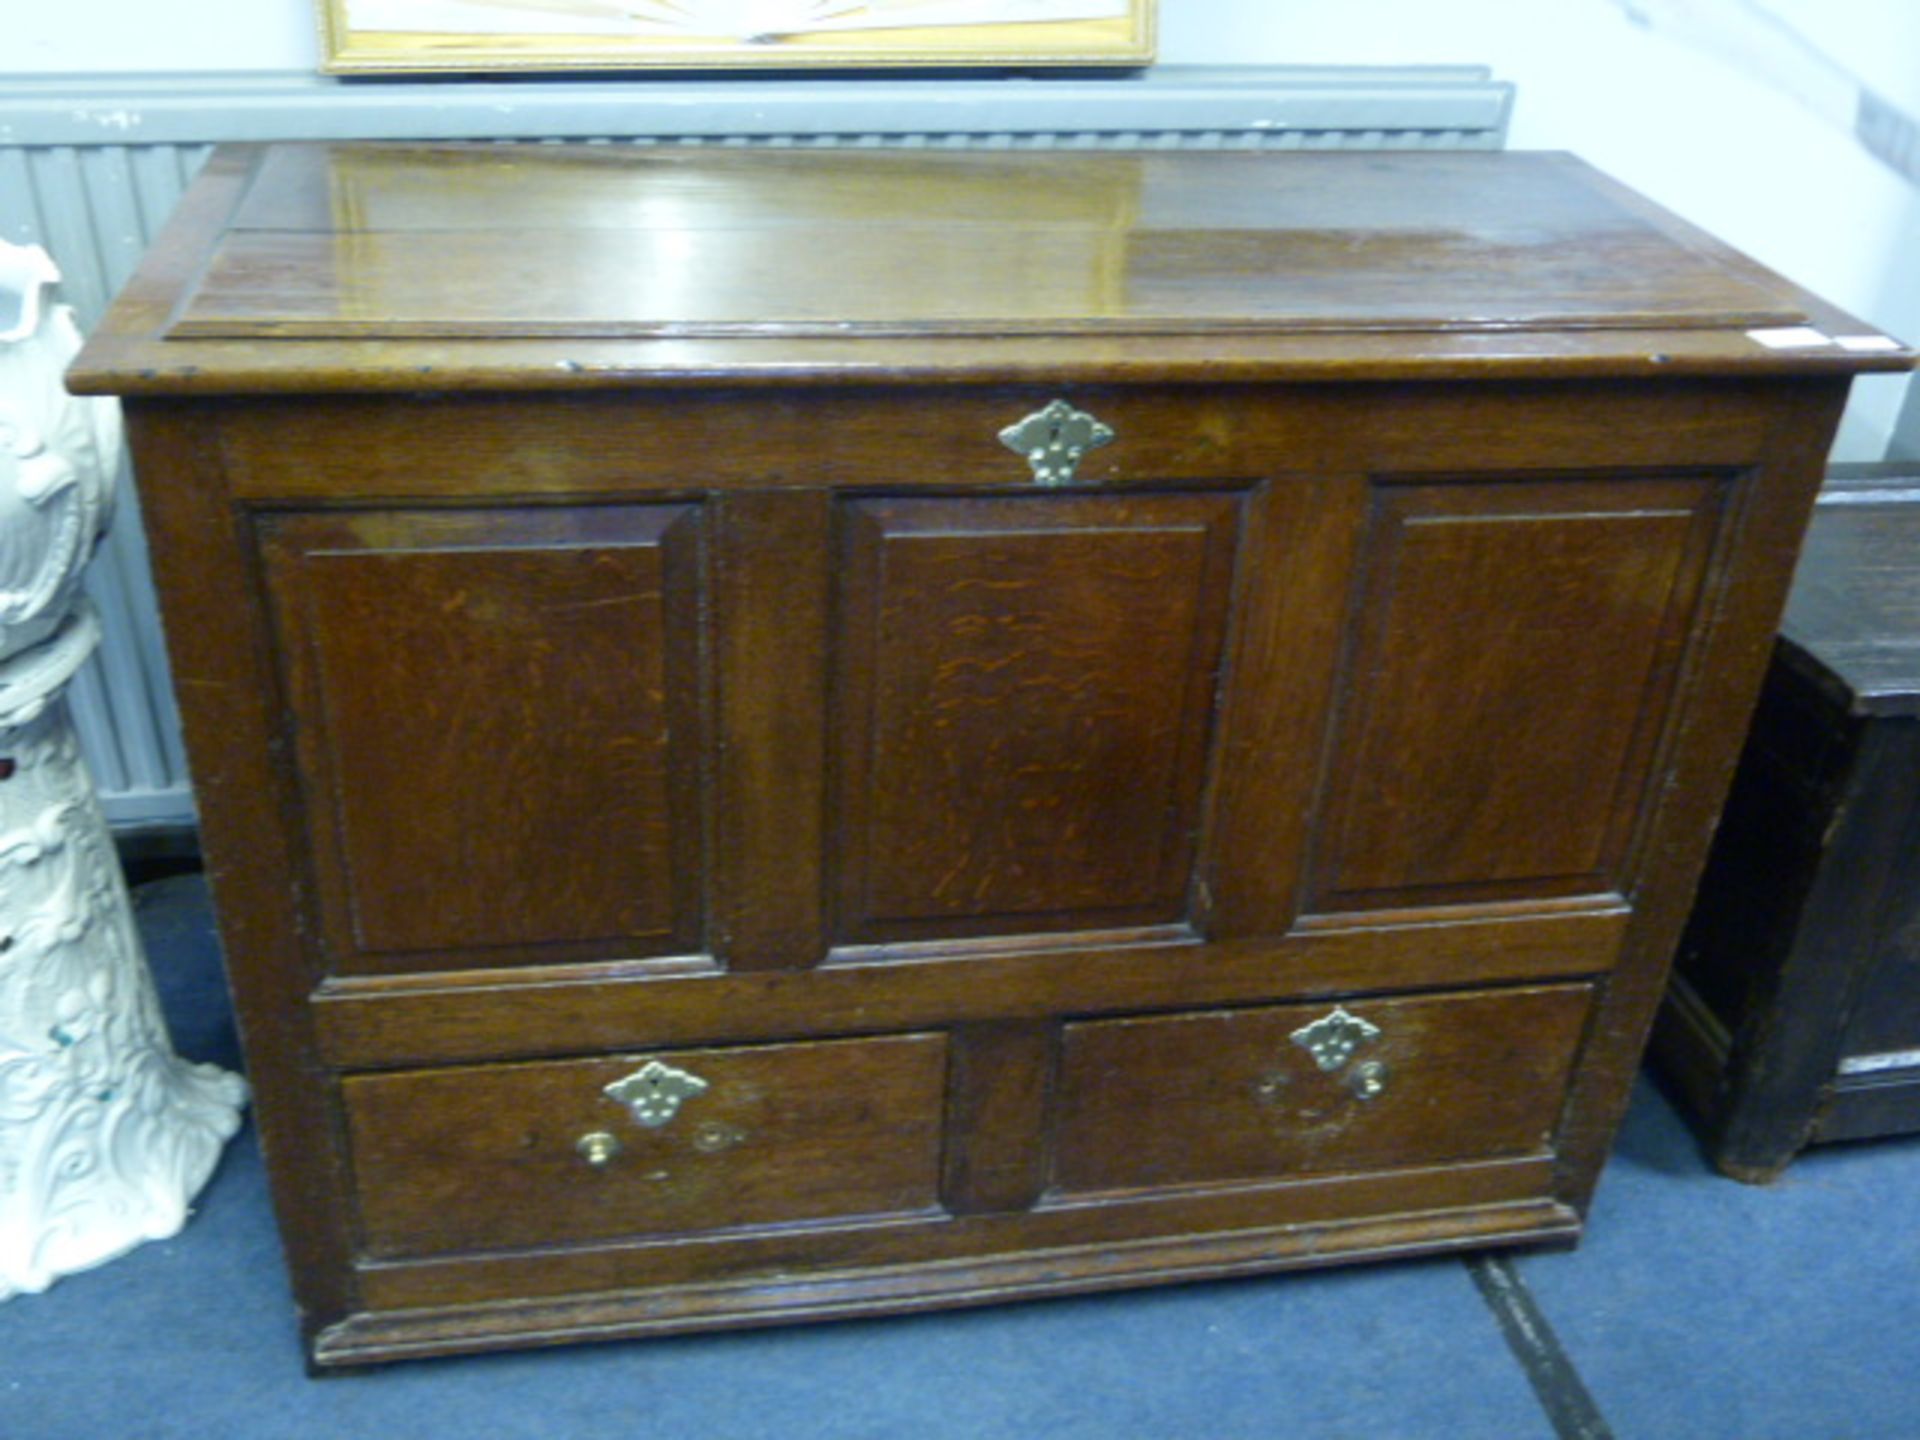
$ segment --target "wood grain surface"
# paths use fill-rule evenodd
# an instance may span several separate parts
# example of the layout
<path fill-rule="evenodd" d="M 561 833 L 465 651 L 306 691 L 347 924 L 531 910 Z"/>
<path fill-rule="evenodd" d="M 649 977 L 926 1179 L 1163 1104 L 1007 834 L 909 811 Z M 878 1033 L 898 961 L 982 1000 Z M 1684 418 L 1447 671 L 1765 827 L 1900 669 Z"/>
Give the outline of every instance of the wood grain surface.
<path fill-rule="evenodd" d="M 1566 156 L 1377 155 L 1358 163 L 1312 155 L 1281 169 L 1248 155 L 1031 154 L 1016 164 L 977 154 L 718 153 L 693 160 L 670 151 L 564 150 L 538 158 L 340 145 L 273 150 L 169 333 L 184 338 L 843 334 L 850 331 L 980 334 L 1395 328 L 1435 329 L 1781 325 L 1806 317 L 1763 276 L 1676 249 L 1668 235 L 1591 184 Z M 560 224 L 568 230 L 565 272 L 540 264 Z"/>
<path fill-rule="evenodd" d="M 1142 1190 L 1431 1164 L 1457 1159 L 1544 1153 L 1551 1144 L 1566 1080 L 1589 1008 L 1590 990 L 1573 986 L 1355 1004 L 1351 1012 L 1375 1030 L 1343 1065 L 1325 1069 L 1293 1035 L 1336 1012 L 1328 1006 L 1261 1007 L 1071 1024 L 1063 1034 L 1054 1184 L 1063 1195 Z M 1361 1066 L 1377 1066 L 1379 1093 L 1356 1091 Z"/>
<path fill-rule="evenodd" d="M 1848 377 L 1911 364 L 1909 351 L 1768 350 L 1744 328 L 1793 316 L 1847 335 L 1856 323 L 1565 157 L 759 154 L 340 146 L 222 151 L 78 365 L 75 385 L 126 391 L 221 921 L 302 1321 L 317 1364 L 949 1304 L 1575 1235 L 1620 1115 L 1759 682 Z M 1056 399 L 1096 416 L 1116 437 L 1049 487 L 998 436 Z M 603 1089 L 653 1057 L 708 1082 L 664 1127 L 634 1124 Z M 1321 1070 L 1291 1037 L 1339 1005 L 1380 1028 L 1354 1060 Z M 603 1131 L 620 1143 L 597 1167 L 576 1146 Z"/>
<path fill-rule="evenodd" d="M 1380 488 L 1367 546 L 1353 673 L 1367 682 L 1350 685 L 1330 764 L 1337 777 L 1315 879 L 1322 906 L 1338 909 L 1455 892 L 1463 899 L 1619 886 L 1618 866 L 1642 799 L 1649 758 L 1665 715 L 1713 532 L 1718 489 L 1711 481 L 1626 478 L 1610 482 L 1423 484 Z"/>
<path fill-rule="evenodd" d="M 77 389 L 161 394 L 444 389 L 619 388 L 635 381 L 706 388 L 722 375 L 744 383 L 949 382 L 1281 379 L 1856 373 L 1907 368 L 1911 352 L 1767 348 L 1744 328 L 1807 320 L 1838 336 L 1872 330 L 1564 155 L 1332 155 L 751 152 L 340 144 L 226 148 L 127 289 L 73 372 Z"/>
<path fill-rule="evenodd" d="M 836 724 L 839 938 L 852 943 L 958 934 L 1177 922 L 1184 919 L 1210 717 L 1233 576 L 1237 506 L 1231 496 L 1034 497 L 859 502 L 844 518 Z"/>
<path fill-rule="evenodd" d="M 306 757 L 315 860 L 330 909 L 332 948 L 342 970 L 452 968 L 549 942 L 568 955 L 682 953 L 701 949 L 700 733 L 698 516 L 684 506 L 563 510 L 385 512 L 284 518 L 270 523 L 264 539 L 288 657 L 295 722 Z"/>
<path fill-rule="evenodd" d="M 883 1038 L 349 1078 L 343 1087 L 367 1253 L 386 1256 L 672 1233 L 931 1209 L 937 1200 L 944 1047 L 940 1036 L 908 1035 Z M 652 1128 L 637 1123 L 603 1089 L 648 1061 L 685 1069 L 707 1086 L 666 1123 Z M 583 1135 L 613 1135 L 621 1149 L 601 1168 L 591 1167 L 576 1146 Z"/>

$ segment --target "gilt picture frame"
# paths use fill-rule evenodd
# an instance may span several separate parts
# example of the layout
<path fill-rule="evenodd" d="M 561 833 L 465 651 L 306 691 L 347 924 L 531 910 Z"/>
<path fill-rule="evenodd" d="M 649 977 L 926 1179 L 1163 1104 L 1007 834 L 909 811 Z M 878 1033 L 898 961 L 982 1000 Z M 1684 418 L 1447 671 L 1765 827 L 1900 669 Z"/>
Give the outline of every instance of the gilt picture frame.
<path fill-rule="evenodd" d="M 336 74 L 654 69 L 782 69 L 1139 66 L 1153 59 L 1157 0 L 319 0 L 324 71 Z"/>

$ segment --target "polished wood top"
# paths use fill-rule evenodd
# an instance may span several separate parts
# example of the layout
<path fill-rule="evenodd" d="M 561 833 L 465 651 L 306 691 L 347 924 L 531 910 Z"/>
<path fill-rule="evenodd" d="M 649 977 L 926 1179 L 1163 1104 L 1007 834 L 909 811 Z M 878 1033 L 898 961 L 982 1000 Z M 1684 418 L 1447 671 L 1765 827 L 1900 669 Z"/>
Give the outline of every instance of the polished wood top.
<path fill-rule="evenodd" d="M 1460 328 L 1798 323 L 1804 313 L 1762 282 L 1683 249 L 1594 186 L 1586 172 L 1559 156 L 1298 155 L 1282 165 L 1252 154 L 1028 154 L 825 151 L 699 152 L 593 149 L 463 152 L 342 146 L 270 152 L 170 334 L 184 336 L 698 335 L 727 334 L 1170 332 L 1273 328 Z"/>
<path fill-rule="evenodd" d="M 326 388 L 588 384 L 637 378 L 1142 378 L 1374 377 L 1506 364 L 1578 370 L 1905 368 L 1904 350 L 1770 349 L 1745 332 L 1811 324 L 1854 335 L 1866 329 L 1564 155 L 1468 153 L 982 152 L 322 144 L 229 149 L 218 157 L 76 370 L 77 389 L 152 390 Z"/>

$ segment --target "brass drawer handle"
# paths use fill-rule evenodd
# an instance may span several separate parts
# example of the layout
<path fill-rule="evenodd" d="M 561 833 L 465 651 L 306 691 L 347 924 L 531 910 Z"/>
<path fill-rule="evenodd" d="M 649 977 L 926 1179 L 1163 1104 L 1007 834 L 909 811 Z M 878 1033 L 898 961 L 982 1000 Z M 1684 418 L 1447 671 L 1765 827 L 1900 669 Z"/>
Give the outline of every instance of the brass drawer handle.
<path fill-rule="evenodd" d="M 589 1166 L 597 1170 L 606 1168 L 621 1152 L 623 1147 L 615 1135 L 604 1131 L 595 1131 L 581 1136 L 576 1143 L 575 1148 Z"/>
<path fill-rule="evenodd" d="M 1390 1073 L 1388 1067 L 1378 1060 L 1369 1060 L 1354 1066 L 1348 1074 L 1346 1082 L 1349 1089 L 1361 1101 L 1371 1101 L 1384 1093 Z"/>
<path fill-rule="evenodd" d="M 691 1143 L 695 1150 L 704 1154 L 716 1154 L 742 1143 L 747 1137 L 745 1132 L 734 1126 L 714 1121 L 705 1121 L 695 1128 Z"/>
<path fill-rule="evenodd" d="M 1032 469 L 1034 482 L 1045 487 L 1072 484 L 1078 463 L 1087 451 L 1111 443 L 1116 433 L 1103 422 L 1057 398 L 1038 411 L 998 432 L 999 443 L 1025 458 Z"/>

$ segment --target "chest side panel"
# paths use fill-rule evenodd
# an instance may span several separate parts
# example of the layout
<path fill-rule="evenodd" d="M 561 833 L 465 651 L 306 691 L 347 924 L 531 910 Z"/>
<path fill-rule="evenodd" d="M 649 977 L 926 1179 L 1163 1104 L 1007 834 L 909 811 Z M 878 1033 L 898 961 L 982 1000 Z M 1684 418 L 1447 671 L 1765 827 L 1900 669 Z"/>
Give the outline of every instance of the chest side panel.
<path fill-rule="evenodd" d="M 1920 798 L 1910 798 L 1908 811 L 1878 895 L 1863 895 L 1860 902 L 1874 907 L 1870 967 L 1842 1043 L 1844 1055 L 1899 1056 L 1901 1065 L 1920 1063 Z M 1909 775 L 1920 773 L 1920 718 L 1890 718 L 1871 722 L 1886 728 L 1888 750 L 1903 758 Z M 1880 1066 L 1895 1068 L 1882 1059 Z"/>

